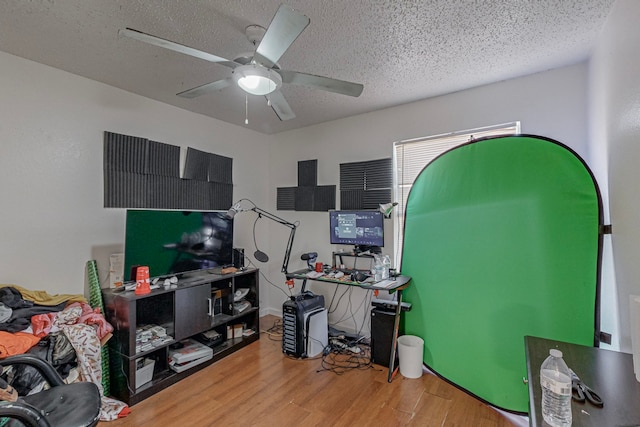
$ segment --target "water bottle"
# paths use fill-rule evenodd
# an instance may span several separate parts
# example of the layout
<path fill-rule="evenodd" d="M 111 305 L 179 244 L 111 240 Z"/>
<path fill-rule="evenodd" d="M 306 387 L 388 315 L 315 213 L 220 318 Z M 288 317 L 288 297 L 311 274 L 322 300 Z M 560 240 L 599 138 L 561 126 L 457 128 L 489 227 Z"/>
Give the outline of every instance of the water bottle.
<path fill-rule="evenodd" d="M 374 281 L 377 282 L 383 280 L 383 262 L 380 256 L 376 255 L 374 257 Z"/>
<path fill-rule="evenodd" d="M 566 427 L 571 426 L 572 420 L 571 406 L 572 392 L 571 374 L 569 369 L 562 357 L 562 351 L 555 349 L 550 349 L 550 354 L 541 365 L 540 372 L 540 380 L 542 392 L 542 415 L 547 424 L 553 427 Z"/>
<path fill-rule="evenodd" d="M 389 255 L 384 255 L 382 261 L 383 266 L 382 279 L 383 280 L 389 279 L 390 275 L 391 260 Z"/>

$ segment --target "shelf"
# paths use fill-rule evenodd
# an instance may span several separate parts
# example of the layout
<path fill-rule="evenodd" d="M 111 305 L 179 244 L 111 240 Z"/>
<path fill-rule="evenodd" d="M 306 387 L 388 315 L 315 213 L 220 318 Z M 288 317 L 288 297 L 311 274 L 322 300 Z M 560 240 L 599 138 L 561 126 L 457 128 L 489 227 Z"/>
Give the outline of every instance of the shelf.
<path fill-rule="evenodd" d="M 259 273 L 257 268 L 223 276 L 211 274 L 181 280 L 179 288 L 154 290 L 146 295 L 136 295 L 132 292 L 120 292 L 109 289 L 102 290 L 107 320 L 114 326 L 114 337 L 109 341 L 111 388 L 112 397 L 133 405 L 224 357 L 259 339 Z M 214 329 L 225 338 L 227 334 L 227 327 L 240 323 L 256 331 L 252 336 L 225 340 L 221 344 L 209 346 L 214 350 L 213 358 L 179 373 L 169 369 L 169 346 L 188 338 L 196 338 L 199 334 Z M 144 351 L 136 352 L 136 329 L 149 324 L 161 325 L 173 339 Z M 150 382 L 136 386 L 136 362 L 145 357 L 155 360 L 153 376 Z M 249 288 L 246 298 L 253 306 L 240 313 L 233 312 L 233 296 L 238 288 Z M 215 310 L 222 312 L 213 316 L 209 313 Z M 213 307 L 217 299 L 219 305 Z"/>

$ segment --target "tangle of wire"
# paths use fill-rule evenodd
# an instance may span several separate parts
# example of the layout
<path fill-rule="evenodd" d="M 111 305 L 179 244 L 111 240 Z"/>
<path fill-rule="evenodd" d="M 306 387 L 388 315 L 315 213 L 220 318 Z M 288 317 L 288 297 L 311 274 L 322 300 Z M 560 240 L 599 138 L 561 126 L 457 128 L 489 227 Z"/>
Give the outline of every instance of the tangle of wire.
<path fill-rule="evenodd" d="M 328 371 L 338 375 L 342 375 L 347 372 L 353 370 L 357 370 L 374 369 L 371 359 L 370 344 L 363 342 L 353 342 L 343 339 L 331 338 L 329 343 L 322 352 L 321 368 L 315 372 L 321 372 Z"/>
<path fill-rule="evenodd" d="M 338 289 L 338 287 L 336 286 L 330 303 L 328 307 L 328 314 L 335 313 L 344 296 L 348 293 L 349 295 L 347 306 L 348 311 L 345 311 L 341 317 L 335 321 L 331 322 L 335 325 L 339 324 L 350 318 L 354 323 L 354 330 L 358 336 L 361 336 L 368 319 L 367 312 L 363 317 L 362 323 L 359 327 L 356 320 L 355 313 L 367 306 L 369 306 L 373 297 L 373 291 L 369 290 L 368 289 L 366 297 L 361 300 L 358 306 L 354 310 L 351 298 L 352 296 L 354 287 L 350 286 L 345 287 L 337 301 L 334 308 L 333 306 Z"/>

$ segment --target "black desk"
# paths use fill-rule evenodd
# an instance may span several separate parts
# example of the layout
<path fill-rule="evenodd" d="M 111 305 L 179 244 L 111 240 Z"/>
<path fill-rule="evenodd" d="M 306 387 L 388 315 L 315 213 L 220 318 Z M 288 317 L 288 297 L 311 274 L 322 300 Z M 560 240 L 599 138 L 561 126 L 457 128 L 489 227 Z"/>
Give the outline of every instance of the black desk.
<path fill-rule="evenodd" d="M 316 278 L 307 277 L 308 270 L 306 269 L 287 274 L 287 279 L 298 279 L 303 281 L 302 285 L 301 292 L 305 292 L 307 280 L 312 280 L 317 282 L 321 282 L 358 287 L 364 289 L 371 290 L 386 291 L 390 293 L 396 293 L 397 306 L 395 312 L 393 338 L 390 356 L 388 376 L 388 382 L 392 381 L 395 369 L 395 357 L 397 346 L 397 340 L 400 321 L 402 297 L 402 291 L 408 287 L 411 280 L 410 276 L 397 276 L 391 279 L 396 281 L 393 285 L 385 288 L 381 288 L 369 283 L 360 283 L 347 280 L 348 273 L 341 279 L 334 279 L 323 276 Z"/>
<path fill-rule="evenodd" d="M 601 427 L 606 426 L 640 426 L 640 383 L 636 380 L 633 369 L 632 355 L 630 354 L 528 336 L 525 336 L 525 345 L 529 393 L 529 413 L 531 426 L 548 426 L 543 422 L 541 411 L 540 366 L 549 353 L 549 349 L 556 348 L 562 351 L 565 362 L 579 376 L 582 381 L 597 392 L 604 401 L 604 406 L 599 408 L 587 403 L 572 402 L 572 425 Z"/>

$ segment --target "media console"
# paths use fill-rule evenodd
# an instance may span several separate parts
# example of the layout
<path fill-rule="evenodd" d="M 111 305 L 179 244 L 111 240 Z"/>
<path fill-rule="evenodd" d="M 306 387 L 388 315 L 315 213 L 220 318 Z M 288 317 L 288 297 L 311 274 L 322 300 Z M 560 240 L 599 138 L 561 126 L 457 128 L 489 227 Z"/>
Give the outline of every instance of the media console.
<path fill-rule="evenodd" d="M 133 405 L 245 346 L 259 339 L 259 269 L 250 269 L 224 275 L 201 271 L 182 275 L 174 289 L 161 287 L 145 295 L 136 295 L 134 291 L 103 289 L 106 319 L 114 326 L 114 336 L 109 342 L 111 394 L 116 398 Z M 199 342 L 212 349 L 213 357 L 178 372 L 169 363 L 170 352 L 175 350 L 187 339 Z"/>

